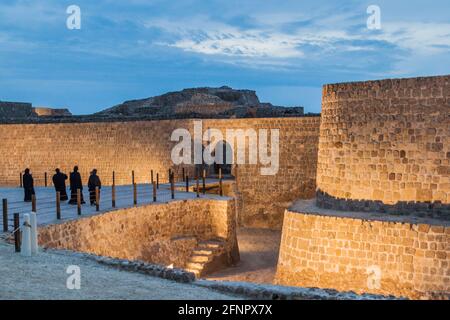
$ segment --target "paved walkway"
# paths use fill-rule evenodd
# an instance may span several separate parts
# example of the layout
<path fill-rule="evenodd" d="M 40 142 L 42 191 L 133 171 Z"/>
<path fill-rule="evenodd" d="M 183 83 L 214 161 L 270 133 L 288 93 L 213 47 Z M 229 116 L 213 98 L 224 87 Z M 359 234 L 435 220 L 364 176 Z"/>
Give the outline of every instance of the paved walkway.
<path fill-rule="evenodd" d="M 161 299 L 173 299 L 177 300 L 190 299 L 210 299 L 214 300 L 237 299 L 237 297 L 229 294 L 223 294 L 213 290 L 196 286 L 192 284 L 183 284 L 138 273 L 123 271 L 101 265 L 90 259 L 67 253 L 47 252 L 41 252 L 36 256 L 26 258 L 14 252 L 14 247 L 0 242 L 0 300 L 11 299 L 136 299 L 144 300 Z M 69 290 L 66 285 L 69 274 L 65 273 L 70 265 L 80 266 L 81 276 L 81 289 Z"/>
<path fill-rule="evenodd" d="M 57 223 L 56 214 L 56 195 L 53 187 L 35 187 L 36 195 L 38 225 Z M 0 198 L 4 198 L 8 199 L 8 209 L 9 231 L 13 230 L 13 213 L 20 213 L 22 219 L 23 214 L 31 211 L 31 203 L 27 203 L 23 202 L 23 190 L 20 188 L 0 188 Z M 101 189 L 100 204 L 100 211 L 96 213 L 96 206 L 89 206 L 89 194 L 87 188 L 83 190 L 84 199 L 87 203 L 82 206 L 82 216 L 86 216 L 93 215 L 113 210 L 112 203 L 112 195 L 110 186 L 106 186 Z M 121 208 L 133 207 L 133 189 L 132 185 L 125 185 L 123 186 L 116 186 L 116 209 Z M 137 194 L 138 206 L 153 203 L 153 186 L 150 184 L 141 184 L 137 186 Z M 70 205 L 65 201 L 61 203 L 61 216 L 62 220 L 69 220 L 78 218 L 76 205 Z M 170 184 L 161 184 L 157 190 L 157 203 L 163 203 L 172 201 L 170 188 Z M 185 183 L 180 182 L 175 184 L 175 200 L 196 198 L 196 193 L 181 191 L 185 187 Z M 227 198 L 209 194 L 200 194 L 200 198 L 219 199 Z M 207 179 L 206 184 L 217 184 L 218 180 L 214 179 Z M 0 213 L 0 233 L 2 232 L 3 218 Z"/>

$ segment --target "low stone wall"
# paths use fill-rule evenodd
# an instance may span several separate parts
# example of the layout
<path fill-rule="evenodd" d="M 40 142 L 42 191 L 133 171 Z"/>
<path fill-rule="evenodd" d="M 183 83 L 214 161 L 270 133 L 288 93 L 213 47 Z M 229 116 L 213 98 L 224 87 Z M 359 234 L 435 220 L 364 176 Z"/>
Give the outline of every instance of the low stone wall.
<path fill-rule="evenodd" d="M 194 200 L 174 201 L 163 204 L 152 204 L 139 207 L 118 210 L 56 224 L 41 227 L 39 231 L 39 242 L 40 246 L 58 249 L 64 249 L 129 260 L 137 260 L 165 265 L 173 264 L 177 267 L 183 268 L 198 242 L 218 238 L 225 240 L 225 250 L 228 264 L 236 262 L 239 258 L 238 248 L 236 236 L 236 225 L 234 204 L 233 200 L 196 199 Z"/>
<path fill-rule="evenodd" d="M 309 208 L 301 212 L 285 211 L 280 253 L 275 280 L 277 284 L 307 287 L 332 288 L 342 291 L 353 291 L 361 293 L 389 294 L 412 298 L 450 298 L 450 270 L 449 266 L 450 246 L 450 226 L 431 223 L 413 223 L 391 220 L 373 219 L 367 220 L 367 216 L 337 212 L 333 215 L 318 208 Z"/>

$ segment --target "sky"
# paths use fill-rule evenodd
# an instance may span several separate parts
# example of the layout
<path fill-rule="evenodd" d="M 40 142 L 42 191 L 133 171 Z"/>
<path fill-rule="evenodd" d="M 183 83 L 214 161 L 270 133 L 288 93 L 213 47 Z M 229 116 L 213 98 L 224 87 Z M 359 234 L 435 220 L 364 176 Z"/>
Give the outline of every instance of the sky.
<path fill-rule="evenodd" d="M 173 0 L 132 0 L 124 1 L 102 0 L 0 0 L 0 100 L 31 102 L 34 106 L 67 107 L 75 114 L 89 114 L 131 99 L 144 98 L 190 87 L 227 85 L 234 88 L 255 90 L 262 101 L 285 106 L 304 106 L 307 112 L 321 112 L 321 87 L 328 83 L 450 74 L 450 1 L 446 0 L 374 0 L 370 1 L 338 0 L 293 1 L 289 0 Z M 81 14 L 81 29 L 69 29 L 66 22 L 70 15 L 66 11 L 70 5 L 79 6 Z M 380 29 L 368 28 L 367 20 L 372 16 L 366 12 L 370 4 L 380 7 Z"/>

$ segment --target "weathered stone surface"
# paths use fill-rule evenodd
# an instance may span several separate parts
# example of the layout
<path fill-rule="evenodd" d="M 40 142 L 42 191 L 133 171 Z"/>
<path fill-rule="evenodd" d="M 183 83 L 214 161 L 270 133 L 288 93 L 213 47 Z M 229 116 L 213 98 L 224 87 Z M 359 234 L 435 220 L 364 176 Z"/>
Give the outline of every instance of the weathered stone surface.
<path fill-rule="evenodd" d="M 324 85 L 323 91 L 322 109 L 317 176 L 317 187 L 324 194 L 337 199 L 355 200 L 354 205 L 358 205 L 357 200 L 381 201 L 385 205 L 393 205 L 398 203 L 419 202 L 420 211 L 429 211 L 426 207 L 430 202 L 450 205 L 450 189 L 447 185 L 450 181 L 450 163 L 447 155 L 450 150 L 450 99 L 442 94 L 450 83 L 450 76 L 387 80 Z M 339 209 L 342 201 L 328 201 L 322 205 Z M 390 210 L 381 205 L 380 210 Z"/>
<path fill-rule="evenodd" d="M 34 116 L 31 103 L 11 102 L 0 101 L 0 121 L 2 121 L 6 119 L 26 119 Z"/>
<path fill-rule="evenodd" d="M 299 116 L 303 115 L 303 107 L 291 108 L 276 107 L 268 103 L 260 103 L 255 91 L 247 90 L 236 90 L 225 86 L 218 88 L 196 88 L 186 89 L 176 92 L 171 92 L 158 96 L 145 99 L 128 101 L 121 104 L 97 113 L 96 115 L 123 116 L 149 115 L 162 117 L 175 114 L 189 118 L 195 115 L 206 115 L 212 117 L 250 117 L 295 115 Z"/>
<path fill-rule="evenodd" d="M 27 167 L 31 169 L 36 185 L 44 185 L 44 173 L 52 173 L 56 167 L 67 173 L 71 171 L 74 165 L 79 165 L 82 177 L 86 180 L 92 167 L 97 169 L 104 185 L 111 185 L 112 173 L 115 170 L 116 184 L 131 184 L 131 170 L 135 171 L 136 183 L 148 183 L 150 179 L 150 170 L 154 170 L 154 178 L 158 172 L 161 181 L 168 181 L 168 168 L 174 170 L 178 181 L 182 173 L 182 167 L 172 165 L 171 152 L 176 143 L 170 140 L 172 132 L 179 128 L 187 129 L 193 136 L 193 120 L 166 120 L 162 121 L 143 121 L 84 123 L 20 124 L 0 125 L 0 151 L 4 156 L 0 158 L 0 186 L 19 186 L 19 173 Z M 261 164 L 245 164 L 234 166 L 233 171 L 237 183 L 235 192 L 239 214 L 239 222 L 245 225 L 281 228 L 283 211 L 297 198 L 310 198 L 314 196 L 320 117 L 300 117 L 296 118 L 220 119 L 202 120 L 204 131 L 208 128 L 217 128 L 225 134 L 227 129 L 278 129 L 280 134 L 279 143 L 279 171 L 273 176 L 261 176 Z M 190 177 L 194 177 L 194 166 L 185 165 L 186 172 Z"/>
<path fill-rule="evenodd" d="M 64 249 L 127 260 L 120 264 L 127 268 L 140 268 L 138 261 L 160 264 L 166 266 L 172 264 L 176 267 L 184 268 L 198 242 L 218 238 L 222 239 L 224 244 L 223 248 L 227 263 L 232 264 L 239 257 L 237 243 L 234 201 L 228 200 L 197 199 L 186 201 L 175 201 L 163 204 L 154 204 L 138 207 L 118 210 L 57 224 L 48 225 L 39 228 L 39 244 L 44 247 L 58 249 Z M 170 277 L 171 271 L 165 270 L 165 277 Z"/>
<path fill-rule="evenodd" d="M 399 299 L 392 296 L 388 296 L 368 294 L 357 294 L 354 292 L 340 292 L 330 289 L 289 287 L 273 285 L 242 282 L 214 281 L 200 280 L 195 282 L 196 285 L 224 292 L 235 294 L 243 294 L 249 297 L 260 300 L 390 300 Z"/>
<path fill-rule="evenodd" d="M 54 109 L 56 108 L 40 107 L 33 107 L 33 111 L 37 116 L 42 117 L 65 117 L 70 116 L 73 114 L 66 108 L 60 108 Z"/>
<path fill-rule="evenodd" d="M 326 215 L 313 212 L 299 212 L 285 211 L 279 259 L 277 267 L 276 280 L 277 284 L 307 287 L 332 288 L 342 291 L 354 291 L 358 293 L 369 293 L 410 297 L 408 298 L 450 299 L 450 267 L 449 263 L 450 249 L 449 227 L 434 225 L 384 221 Z"/>

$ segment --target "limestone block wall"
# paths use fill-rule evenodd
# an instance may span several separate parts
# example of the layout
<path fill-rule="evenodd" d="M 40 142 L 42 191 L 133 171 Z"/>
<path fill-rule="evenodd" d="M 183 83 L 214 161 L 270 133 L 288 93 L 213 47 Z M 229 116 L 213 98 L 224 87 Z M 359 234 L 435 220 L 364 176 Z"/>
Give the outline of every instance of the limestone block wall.
<path fill-rule="evenodd" d="M 181 128 L 187 129 L 193 135 L 193 120 L 177 120 L 119 122 L 75 123 L 23 124 L 0 124 L 0 170 L 0 186 L 19 186 L 19 173 L 28 167 L 32 170 L 36 185 L 44 185 L 44 172 L 48 172 L 49 182 L 56 167 L 69 174 L 74 165 L 78 165 L 85 185 L 92 169 L 96 167 L 104 185 L 111 184 L 113 170 L 115 172 L 116 184 L 131 184 L 131 170 L 135 170 L 136 183 L 149 183 L 151 169 L 160 174 L 160 181 L 167 181 L 168 169 L 174 170 L 177 177 L 181 178 L 182 166 L 174 166 L 171 159 L 171 150 L 176 143 L 169 140 L 174 129 Z M 279 129 L 280 137 L 279 171 L 273 176 L 263 176 L 260 172 L 261 164 L 246 164 L 235 166 L 233 170 L 237 183 L 236 193 L 239 198 L 239 222 L 246 225 L 280 228 L 284 211 L 292 201 L 298 198 L 311 198 L 315 191 L 315 184 L 320 117 L 300 117 L 293 118 L 223 119 L 203 120 L 203 130 L 210 128 L 217 128 L 225 133 L 225 129 Z M 189 175 L 193 178 L 194 166 L 183 165 Z"/>
<path fill-rule="evenodd" d="M 0 101 L 0 119 L 5 118 L 3 119 L 14 118 L 25 118 L 33 116 L 32 107 L 32 103 L 12 102 Z"/>
<path fill-rule="evenodd" d="M 83 123 L 29 124 L 16 124 L 0 125 L 1 152 L 4 156 L 0 158 L 0 181 L 2 185 L 19 186 L 19 173 L 27 167 L 31 169 L 36 185 L 44 185 L 44 171 L 49 173 L 49 181 L 56 167 L 67 173 L 71 172 L 74 165 L 78 165 L 85 185 L 91 169 L 96 168 L 104 184 L 109 185 L 112 181 L 112 172 L 115 171 L 116 184 L 131 184 L 131 173 L 134 169 L 137 183 L 150 182 L 150 169 L 160 173 L 161 180 L 167 180 L 168 170 L 171 164 L 170 151 L 173 145 L 169 138 L 172 130 L 187 125 L 182 121 L 167 121 L 143 122 Z"/>
<path fill-rule="evenodd" d="M 238 196 L 242 198 L 242 211 L 246 213 L 241 216 L 240 223 L 247 226 L 260 227 L 281 228 L 284 210 L 295 200 L 301 198 L 305 199 L 314 197 L 316 182 L 318 137 L 320 121 L 320 117 L 306 117 L 302 118 L 279 118 L 257 119 L 209 120 L 204 122 L 204 127 L 217 128 L 225 132 L 225 128 L 245 129 L 279 129 L 279 169 L 276 175 L 261 175 L 261 168 L 266 166 L 259 163 L 255 165 L 248 164 L 235 166 L 233 172 L 235 176 Z M 231 140 L 226 142 L 232 144 Z"/>
<path fill-rule="evenodd" d="M 450 226 L 408 223 L 402 222 L 370 221 L 359 218 L 351 218 L 309 213 L 286 211 L 284 221 L 280 252 L 276 276 L 276 284 L 308 287 L 333 288 L 342 291 L 352 290 L 358 293 L 373 293 L 414 298 L 450 298 Z"/>
<path fill-rule="evenodd" d="M 375 81 L 326 85 L 323 88 L 322 117 L 320 132 L 317 178 L 317 188 L 324 193 L 318 193 L 319 206 L 322 202 L 332 205 L 329 197 L 347 200 L 367 200 L 378 201 L 387 205 L 412 202 L 450 204 L 450 76 Z M 351 206 L 343 209 L 352 209 Z"/>
<path fill-rule="evenodd" d="M 234 201 L 228 200 L 194 199 L 196 200 L 174 201 L 162 204 L 153 204 L 137 207 L 113 211 L 102 214 L 45 226 L 39 228 L 39 246 L 61 249 L 66 249 L 99 255 L 132 260 L 137 260 L 166 265 L 173 264 L 177 267 L 183 267 L 199 241 L 221 238 L 226 241 L 225 251 L 227 255 L 229 263 L 237 262 L 239 256 L 236 235 L 236 225 L 234 205 Z"/>

